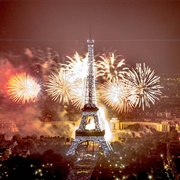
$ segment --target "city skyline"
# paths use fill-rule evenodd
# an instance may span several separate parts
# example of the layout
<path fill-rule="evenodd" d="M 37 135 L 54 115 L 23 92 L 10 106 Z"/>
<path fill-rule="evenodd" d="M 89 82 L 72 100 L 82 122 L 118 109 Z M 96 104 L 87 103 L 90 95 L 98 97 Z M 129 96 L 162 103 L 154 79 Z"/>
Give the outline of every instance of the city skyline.
<path fill-rule="evenodd" d="M 180 96 L 180 10 L 180 0 L 62 0 L 0 0 L 0 7 L 0 179 L 62 179 L 162 179 L 166 180 L 173 179 L 179 179 L 180 175 Z"/>

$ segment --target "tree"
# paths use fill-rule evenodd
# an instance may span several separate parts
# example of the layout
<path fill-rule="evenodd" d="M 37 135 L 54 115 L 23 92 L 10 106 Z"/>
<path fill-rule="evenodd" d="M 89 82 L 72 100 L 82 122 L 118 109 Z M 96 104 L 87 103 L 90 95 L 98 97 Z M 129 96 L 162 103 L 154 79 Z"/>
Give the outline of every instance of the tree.
<path fill-rule="evenodd" d="M 12 141 L 17 141 L 18 142 L 22 140 L 22 138 L 20 134 L 15 134 L 12 139 Z"/>

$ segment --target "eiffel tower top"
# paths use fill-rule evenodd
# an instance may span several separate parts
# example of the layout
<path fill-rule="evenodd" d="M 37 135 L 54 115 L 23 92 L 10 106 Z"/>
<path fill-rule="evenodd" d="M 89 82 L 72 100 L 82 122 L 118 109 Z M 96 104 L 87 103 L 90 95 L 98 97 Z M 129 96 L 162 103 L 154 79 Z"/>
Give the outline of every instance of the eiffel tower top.
<path fill-rule="evenodd" d="M 96 105 L 96 90 L 95 83 L 94 66 L 94 40 L 92 39 L 91 32 L 90 33 L 90 37 L 87 41 L 88 47 L 88 74 L 86 80 L 86 89 L 85 100 L 85 104 L 83 110 L 84 111 L 97 111 L 98 109 L 98 107 Z"/>
<path fill-rule="evenodd" d="M 87 41 L 88 44 L 94 44 L 94 40 L 92 38 L 92 34 L 90 29 L 90 37 Z"/>

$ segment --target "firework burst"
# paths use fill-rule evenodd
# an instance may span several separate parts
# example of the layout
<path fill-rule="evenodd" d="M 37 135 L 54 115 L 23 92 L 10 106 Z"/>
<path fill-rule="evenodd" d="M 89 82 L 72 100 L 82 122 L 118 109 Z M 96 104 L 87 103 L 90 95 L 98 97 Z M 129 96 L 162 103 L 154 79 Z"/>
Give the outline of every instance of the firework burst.
<path fill-rule="evenodd" d="M 124 112 L 126 113 L 132 111 L 133 105 L 131 102 L 129 91 L 130 93 L 130 90 L 131 86 L 127 83 L 124 81 L 113 82 L 107 81 L 109 82 L 104 83 L 101 88 L 100 90 L 101 98 L 104 103 L 109 106 L 114 110 L 118 112 Z"/>
<path fill-rule="evenodd" d="M 142 64 L 136 64 L 136 68 L 134 70 L 133 68 L 128 72 L 127 79 L 132 85 L 131 92 L 130 91 L 131 97 L 131 101 L 134 105 L 136 107 L 140 107 L 144 110 L 145 107 L 150 107 L 150 103 L 155 104 L 155 100 L 159 100 L 158 96 L 162 95 L 160 89 L 163 88 L 159 83 L 160 81 L 159 82 L 160 77 L 156 76 L 155 77 L 155 72 L 151 70 L 148 66 L 145 66 L 145 64 L 141 65 Z"/>
<path fill-rule="evenodd" d="M 69 104 L 72 96 L 72 92 L 71 94 L 72 89 L 74 86 L 76 87 L 75 81 L 73 76 L 63 69 L 62 69 L 58 72 L 60 73 L 52 73 L 52 75 L 50 75 L 47 83 L 46 84 L 46 90 L 48 94 L 52 99 L 53 100 L 59 103 L 65 104 Z"/>
<path fill-rule="evenodd" d="M 75 79 L 83 79 L 87 77 L 88 69 L 88 55 L 84 56 L 86 57 L 84 58 L 81 56 L 76 52 L 74 56 L 72 57 L 74 58 L 72 58 L 68 56 L 66 57 L 69 59 L 68 64 L 63 64 L 64 68 L 70 73 L 71 73 L 73 77 L 74 76 Z"/>
<path fill-rule="evenodd" d="M 18 102 L 24 103 L 32 101 L 35 101 L 39 92 L 40 92 L 40 85 L 36 82 L 34 78 L 30 76 L 25 73 L 21 73 L 23 74 L 18 74 L 14 76 L 13 76 L 9 79 L 7 87 L 9 96 L 13 101 Z"/>
<path fill-rule="evenodd" d="M 119 80 L 124 78 L 124 74 L 126 73 L 127 67 L 123 67 L 125 64 L 125 59 L 123 59 L 121 55 L 114 56 L 116 55 L 113 53 L 109 53 L 109 54 L 108 58 L 104 53 L 101 57 L 100 55 L 101 60 L 98 60 L 96 64 L 97 71 L 97 75 L 100 76 L 105 76 L 107 80 L 112 81 L 110 82 L 115 82 Z"/>

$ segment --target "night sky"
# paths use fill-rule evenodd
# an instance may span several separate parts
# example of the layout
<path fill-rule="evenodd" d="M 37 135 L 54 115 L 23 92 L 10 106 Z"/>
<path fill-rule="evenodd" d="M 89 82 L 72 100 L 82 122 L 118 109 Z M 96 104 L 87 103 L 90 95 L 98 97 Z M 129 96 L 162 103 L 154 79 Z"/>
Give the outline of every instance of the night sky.
<path fill-rule="evenodd" d="M 36 47 L 37 45 L 51 47 L 60 52 L 74 50 L 83 49 L 87 52 L 86 41 L 89 38 L 90 26 L 92 30 L 92 35 L 95 41 L 95 54 L 101 51 L 105 48 L 113 50 L 118 50 L 119 54 L 124 56 L 126 64 L 134 65 L 135 63 L 144 62 L 157 72 L 180 72 L 180 1 L 178 0 L 16 0 L 6 1 L 0 0 L 0 43 L 10 40 L 18 44 L 23 42 L 27 46 L 32 46 Z"/>

